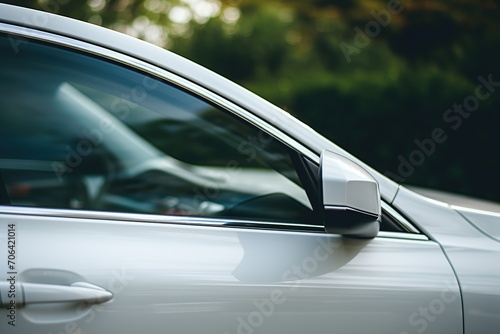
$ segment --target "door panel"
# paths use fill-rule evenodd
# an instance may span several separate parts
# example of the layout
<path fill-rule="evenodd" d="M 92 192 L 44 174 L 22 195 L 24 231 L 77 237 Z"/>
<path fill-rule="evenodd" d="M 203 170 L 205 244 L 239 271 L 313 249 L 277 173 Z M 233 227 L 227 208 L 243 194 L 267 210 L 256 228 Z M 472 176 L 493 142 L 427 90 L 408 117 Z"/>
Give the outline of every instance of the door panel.
<path fill-rule="evenodd" d="M 113 293 L 113 299 L 100 304 L 91 298 L 89 303 L 59 303 L 18 305 L 15 328 L 9 326 L 4 315 L 0 324 L 0 332 L 53 333 L 201 333 L 364 333 L 462 333 L 461 305 L 457 284 L 451 269 L 437 244 L 431 241 L 404 240 L 379 237 L 371 240 L 360 240 L 322 234 L 182 225 L 124 222 L 118 221 L 12 215 L 2 214 L 1 236 L 6 234 L 8 224 L 15 224 L 17 233 L 17 263 L 18 281 L 34 283 L 69 285 L 75 282 L 89 283 Z"/>
<path fill-rule="evenodd" d="M 230 333 L 423 333 L 462 333 L 461 302 L 453 273 L 438 244 L 428 241 L 382 238 L 360 240 L 309 232 L 290 232 L 252 229 L 250 223 L 231 228 L 188 225 L 190 216 L 198 216 L 197 225 L 207 219 L 252 220 L 318 225 L 309 196 L 299 178 L 291 157 L 295 152 L 286 144 L 228 111 L 159 78 L 142 73 L 134 67 L 45 42 L 30 40 L 19 54 L 6 53 L 0 76 L 8 85 L 4 93 L 0 127 L 0 167 L 12 205 L 22 207 L 26 214 L 14 214 L 0 208 L 1 274 L 7 276 L 0 284 L 1 313 L 0 333 Z M 177 224 L 134 222 L 124 217 L 123 212 L 136 213 L 178 219 Z M 14 250 L 8 248 L 9 225 L 15 225 L 16 241 Z M 90 210 L 105 211 L 109 220 L 90 218 Z M 70 210 L 82 218 L 61 218 L 62 209 Z M 8 36 L 1 35 L 0 48 L 10 50 Z M 15 253 L 15 267 L 8 267 L 9 250 Z"/>

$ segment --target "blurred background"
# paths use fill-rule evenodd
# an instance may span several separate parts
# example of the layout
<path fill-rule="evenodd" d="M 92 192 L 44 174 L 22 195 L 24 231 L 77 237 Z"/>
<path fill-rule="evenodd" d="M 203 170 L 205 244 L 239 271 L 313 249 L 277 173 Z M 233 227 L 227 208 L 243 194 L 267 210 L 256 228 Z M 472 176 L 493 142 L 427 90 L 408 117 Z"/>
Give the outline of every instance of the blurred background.
<path fill-rule="evenodd" d="M 400 183 L 445 190 L 500 202 L 500 1 L 496 0 L 413 0 L 294 0 L 282 1 L 260 0 L 20 0 L 4 2 L 37 9 L 79 19 L 126 33 L 180 54 L 238 83 L 286 110 L 370 165 Z"/>

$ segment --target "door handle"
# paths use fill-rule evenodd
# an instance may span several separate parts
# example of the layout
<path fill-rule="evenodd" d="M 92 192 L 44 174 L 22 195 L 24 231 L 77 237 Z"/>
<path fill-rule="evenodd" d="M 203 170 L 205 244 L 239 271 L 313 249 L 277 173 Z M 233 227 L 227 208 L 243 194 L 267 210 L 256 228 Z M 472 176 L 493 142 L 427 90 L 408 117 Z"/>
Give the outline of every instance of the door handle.
<path fill-rule="evenodd" d="M 17 284 L 15 295 L 17 304 L 24 304 L 57 303 L 82 303 L 94 304 L 103 303 L 112 299 L 113 295 L 112 293 L 95 285 L 84 282 L 76 282 L 70 285 L 57 285 L 49 284 L 29 283 L 23 282 Z M 11 301 L 12 293 L 9 297 L 9 288 L 12 292 L 12 287 L 5 282 L 0 282 L 0 297 L 2 306 L 7 305 Z"/>

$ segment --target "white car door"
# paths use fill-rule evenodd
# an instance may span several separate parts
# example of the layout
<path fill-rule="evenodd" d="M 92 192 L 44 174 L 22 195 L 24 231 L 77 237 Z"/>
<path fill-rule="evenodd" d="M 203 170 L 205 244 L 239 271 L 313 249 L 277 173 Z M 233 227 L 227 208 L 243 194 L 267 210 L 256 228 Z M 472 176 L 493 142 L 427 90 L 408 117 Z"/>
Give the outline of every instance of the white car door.
<path fill-rule="evenodd" d="M 1 265 L 0 297 L 2 305 L 1 333 L 201 333 L 385 333 L 462 333 L 462 307 L 457 281 L 438 244 L 423 235 L 398 228 L 403 218 L 394 213 L 376 239 L 353 239 L 324 233 L 315 204 L 315 164 L 306 159 L 292 138 L 237 111 L 207 97 L 206 90 L 193 85 L 188 87 L 181 78 L 105 49 L 64 38 L 5 25 L 0 39 L 2 56 L 0 82 L 9 82 L 2 93 L 0 119 L 0 189 L 0 219 Z M 22 34 L 25 44 L 14 54 L 9 41 L 12 34 Z"/>

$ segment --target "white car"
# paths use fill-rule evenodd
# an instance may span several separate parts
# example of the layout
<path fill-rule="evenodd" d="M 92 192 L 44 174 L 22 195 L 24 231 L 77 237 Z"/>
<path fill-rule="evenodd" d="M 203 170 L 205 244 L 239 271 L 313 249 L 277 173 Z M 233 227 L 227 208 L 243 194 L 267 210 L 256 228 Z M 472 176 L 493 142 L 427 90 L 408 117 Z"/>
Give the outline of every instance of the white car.
<path fill-rule="evenodd" d="M 498 333 L 500 326 L 500 214 L 447 204 L 421 196 L 391 181 L 283 111 L 237 85 L 185 59 L 160 48 L 107 29 L 55 15 L 8 5 L 0 5 L 0 315 L 0 333 L 266 333 L 412 333 Z"/>

